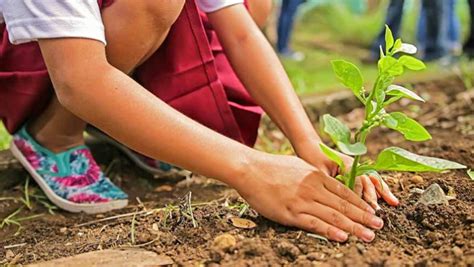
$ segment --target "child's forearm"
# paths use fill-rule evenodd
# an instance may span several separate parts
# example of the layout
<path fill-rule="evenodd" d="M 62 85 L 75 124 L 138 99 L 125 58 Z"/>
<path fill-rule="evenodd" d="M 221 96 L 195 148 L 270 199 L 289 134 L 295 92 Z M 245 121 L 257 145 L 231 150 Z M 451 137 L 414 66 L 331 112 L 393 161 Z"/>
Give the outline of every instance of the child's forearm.
<path fill-rule="evenodd" d="M 230 61 L 237 74 L 257 103 L 261 105 L 276 124 L 281 128 L 292 143 L 298 154 L 304 153 L 306 146 L 320 147 L 316 145 L 320 140 L 305 112 L 278 58 L 270 45 L 261 32 L 256 26 L 242 5 L 237 5 L 209 14 L 209 18 L 216 31 Z"/>
<path fill-rule="evenodd" d="M 40 45 L 59 99 L 64 106 L 76 115 L 99 128 L 126 145 L 146 155 L 172 163 L 207 176 L 217 178 L 235 187 L 233 180 L 239 179 L 239 175 L 245 168 L 249 161 L 249 157 L 258 152 L 219 134 L 193 121 L 170 107 L 127 76 L 106 63 L 104 59 L 99 57 L 87 58 L 86 53 L 103 55 L 103 48 L 99 43 L 88 40 L 71 40 L 60 40 L 40 41 Z M 65 68 L 63 62 L 66 57 L 69 63 Z M 93 62 L 104 62 L 98 64 Z"/>

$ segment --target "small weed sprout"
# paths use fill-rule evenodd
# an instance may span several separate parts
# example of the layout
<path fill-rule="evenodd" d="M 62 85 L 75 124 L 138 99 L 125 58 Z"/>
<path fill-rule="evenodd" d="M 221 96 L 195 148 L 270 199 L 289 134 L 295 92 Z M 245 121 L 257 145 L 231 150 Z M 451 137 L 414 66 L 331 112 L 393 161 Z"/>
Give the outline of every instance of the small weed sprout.
<path fill-rule="evenodd" d="M 417 155 L 398 147 L 390 147 L 381 151 L 374 162 L 362 162 L 361 157 L 367 153 L 366 142 L 371 131 L 376 127 L 383 126 L 399 132 L 409 141 L 425 141 L 431 139 L 429 132 L 420 124 L 402 112 L 387 112 L 385 108 L 403 98 L 424 102 L 424 100 L 414 92 L 401 86 L 393 84 L 395 77 L 401 76 L 406 69 L 416 71 L 425 69 L 425 64 L 409 54 L 417 53 L 417 48 L 410 44 L 404 44 L 400 38 L 395 41 L 391 31 L 387 25 L 385 36 L 386 45 L 385 50 L 380 46 L 380 58 L 378 62 L 378 75 L 371 91 L 367 93 L 363 86 L 364 82 L 360 70 L 352 63 L 342 60 L 332 61 L 333 69 L 337 77 L 345 87 L 350 88 L 359 101 L 365 106 L 365 118 L 361 126 L 352 134 L 348 127 L 334 117 L 328 114 L 322 116 L 321 125 L 323 132 L 329 136 L 339 151 L 334 150 L 324 144 L 320 145 L 323 152 L 333 161 L 338 164 L 341 172 L 336 178 L 344 183 L 349 188 L 354 189 L 356 176 L 371 174 L 377 175 L 377 171 L 400 171 L 423 172 L 430 171 L 439 172 L 451 169 L 467 168 L 460 164 L 446 160 L 436 158 Z M 339 152 L 354 157 L 353 167 L 345 166 Z M 399 57 L 394 57 L 398 54 L 403 54 Z"/>
<path fill-rule="evenodd" d="M 182 216 L 192 221 L 193 228 L 197 228 L 198 226 L 198 224 L 196 220 L 195 219 L 193 210 L 194 210 L 192 202 L 192 192 L 188 192 L 181 200 L 179 206 L 179 210 Z"/>

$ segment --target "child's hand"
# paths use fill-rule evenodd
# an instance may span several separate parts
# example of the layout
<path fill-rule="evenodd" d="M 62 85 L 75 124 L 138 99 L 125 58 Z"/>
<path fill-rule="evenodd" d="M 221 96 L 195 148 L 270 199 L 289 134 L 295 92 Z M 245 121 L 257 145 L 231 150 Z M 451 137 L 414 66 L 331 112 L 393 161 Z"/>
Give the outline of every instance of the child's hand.
<path fill-rule="evenodd" d="M 380 209 L 380 208 L 377 202 L 380 197 L 384 199 L 389 205 L 396 206 L 399 204 L 399 200 L 394 196 L 389 187 L 382 178 L 378 177 L 375 175 L 363 175 L 356 178 L 354 190 L 357 195 L 361 197 L 370 204 L 374 209 Z M 353 158 L 343 154 L 339 154 L 344 161 L 345 165 L 348 169 L 353 163 Z"/>
<path fill-rule="evenodd" d="M 298 157 L 290 156 L 284 156 L 264 154 L 260 157 L 251 161 L 245 172 L 237 179 L 233 179 L 233 185 L 252 207 L 265 217 L 285 225 L 294 226 L 322 235 L 332 240 L 342 242 L 348 239 L 348 232 L 367 242 L 373 241 L 375 234 L 371 229 L 381 229 L 384 221 L 374 215 L 375 211 L 364 201 L 353 192 L 339 182 Z"/>

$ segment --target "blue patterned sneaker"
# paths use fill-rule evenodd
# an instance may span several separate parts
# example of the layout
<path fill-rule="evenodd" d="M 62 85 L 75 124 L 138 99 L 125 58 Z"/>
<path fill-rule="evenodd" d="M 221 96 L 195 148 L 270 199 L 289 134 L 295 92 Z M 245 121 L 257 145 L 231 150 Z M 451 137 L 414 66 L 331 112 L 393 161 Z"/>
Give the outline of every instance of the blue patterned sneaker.
<path fill-rule="evenodd" d="M 132 150 L 121 144 L 94 127 L 87 127 L 87 132 L 95 138 L 101 140 L 114 146 L 120 150 L 133 162 L 140 168 L 149 173 L 153 174 L 157 176 L 164 176 L 177 175 L 186 176 L 190 174 L 190 172 L 186 170 L 181 169 L 168 163 L 150 158 Z"/>
<path fill-rule="evenodd" d="M 128 204 L 127 195 L 110 181 L 104 174 L 95 161 L 89 149 L 85 146 L 79 146 L 60 153 L 54 153 L 37 143 L 28 133 L 24 125 L 17 133 L 13 135 L 13 140 L 10 148 L 13 154 L 32 176 L 50 200 L 52 202 L 59 207 L 70 212 L 100 213 L 122 208 Z"/>

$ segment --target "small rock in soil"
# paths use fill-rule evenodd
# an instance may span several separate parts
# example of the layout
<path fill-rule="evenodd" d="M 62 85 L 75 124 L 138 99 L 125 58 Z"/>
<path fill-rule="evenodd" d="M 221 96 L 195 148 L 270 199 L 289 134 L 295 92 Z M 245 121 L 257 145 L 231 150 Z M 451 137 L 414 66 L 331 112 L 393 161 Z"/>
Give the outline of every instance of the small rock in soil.
<path fill-rule="evenodd" d="M 308 260 L 313 261 L 321 261 L 325 259 L 325 254 L 321 252 L 311 252 L 313 253 L 309 253 L 306 257 Z"/>
<path fill-rule="evenodd" d="M 461 257 L 463 255 L 463 251 L 459 248 L 460 247 L 454 246 L 452 249 L 453 254 L 457 257 Z"/>
<path fill-rule="evenodd" d="M 423 177 L 422 177 L 418 175 L 415 175 L 411 177 L 410 180 L 411 183 L 414 184 L 418 185 L 423 183 L 424 181 Z"/>
<path fill-rule="evenodd" d="M 410 192 L 413 193 L 419 194 L 423 194 L 425 190 L 418 188 L 414 188 L 410 189 Z"/>
<path fill-rule="evenodd" d="M 448 186 L 448 190 L 447 197 L 453 199 L 455 199 L 457 196 L 456 192 L 454 188 L 450 186 Z"/>
<path fill-rule="evenodd" d="M 277 245 L 276 250 L 280 256 L 291 258 L 289 259 L 294 260 L 295 260 L 300 253 L 300 250 L 294 245 L 288 242 L 284 241 Z"/>
<path fill-rule="evenodd" d="M 8 260 L 12 260 L 10 259 L 14 258 L 15 254 L 11 251 L 13 250 L 7 250 L 5 256 L 5 258 Z"/>
<path fill-rule="evenodd" d="M 444 238 L 443 234 L 440 233 L 435 231 L 431 231 L 425 235 L 426 240 L 430 243 L 434 243 L 435 242 L 443 239 Z"/>
<path fill-rule="evenodd" d="M 243 229 L 252 229 L 256 227 L 257 225 L 252 221 L 245 219 L 237 217 L 233 217 L 229 219 L 235 227 Z"/>
<path fill-rule="evenodd" d="M 438 204 L 442 204 L 449 205 L 446 195 L 443 190 L 438 184 L 434 183 L 428 187 L 420 197 L 417 203 L 415 204 L 423 204 L 427 205 Z"/>
<path fill-rule="evenodd" d="M 364 253 L 366 250 L 365 246 L 359 243 L 358 244 L 357 242 L 356 247 L 360 254 L 364 254 Z"/>
<path fill-rule="evenodd" d="M 169 185 L 161 185 L 163 186 L 159 186 L 154 189 L 154 192 L 171 192 L 173 189 L 173 187 Z"/>
<path fill-rule="evenodd" d="M 213 248 L 217 250 L 228 251 L 230 251 L 236 245 L 236 241 L 235 237 L 229 234 L 223 234 L 216 237 L 213 242 Z"/>

